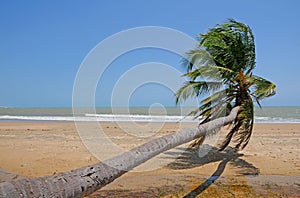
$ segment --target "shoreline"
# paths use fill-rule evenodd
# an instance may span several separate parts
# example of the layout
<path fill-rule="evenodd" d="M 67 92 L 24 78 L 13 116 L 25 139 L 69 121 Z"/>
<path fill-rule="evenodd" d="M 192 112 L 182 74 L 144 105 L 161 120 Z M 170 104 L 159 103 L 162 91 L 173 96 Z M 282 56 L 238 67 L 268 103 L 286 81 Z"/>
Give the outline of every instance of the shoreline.
<path fill-rule="evenodd" d="M 300 174 L 300 123 L 255 123 L 253 134 L 247 147 L 237 156 L 232 155 L 230 150 L 217 153 L 210 147 L 208 154 L 200 158 L 197 151 L 186 150 L 184 146 L 166 152 L 149 161 L 148 166 L 153 166 L 151 162 L 160 167 L 144 172 L 146 165 L 127 173 L 99 191 L 103 195 L 121 191 L 130 198 L 130 192 L 149 192 L 148 190 L 153 188 L 158 189 L 163 186 L 167 186 L 166 194 L 173 194 L 182 188 L 186 193 L 202 180 L 205 182 L 223 163 L 227 164 L 215 183 L 219 185 L 236 185 L 241 182 L 250 188 L 260 186 L 263 193 L 267 184 L 284 188 L 291 188 L 292 190 L 283 193 L 290 195 L 300 195 L 298 183 Z M 0 168 L 25 177 L 35 177 L 49 175 L 59 172 L 67 171 L 99 162 L 99 160 L 91 154 L 80 139 L 74 122 L 0 122 Z M 153 137 L 157 137 L 175 132 L 180 128 L 189 128 L 195 126 L 195 123 L 185 123 L 181 126 L 177 123 L 167 123 L 156 133 L 151 133 L 159 127 L 159 123 L 138 124 L 138 127 L 143 127 L 145 134 L 140 134 L 135 131 L 134 126 L 128 123 L 124 123 L 120 126 L 113 122 L 102 122 L 101 126 L 109 138 L 124 151 L 148 141 Z M 231 157 L 228 163 L 223 160 Z M 290 181 L 289 185 L 285 185 L 286 181 Z M 159 165 L 160 161 L 166 164 Z M 208 188 L 213 189 L 215 184 Z M 250 181 L 245 183 L 245 178 Z M 82 123 L 89 125 L 87 121 Z"/>
<path fill-rule="evenodd" d="M 71 116 L 69 120 L 47 120 L 27 119 L 0 119 L 0 123 L 24 123 L 22 122 L 29 123 L 54 123 L 56 122 L 61 123 L 65 123 L 84 122 L 94 122 L 107 123 L 120 122 L 125 123 L 130 122 L 132 121 L 124 120 L 99 120 L 80 120 L 70 119 L 72 118 Z M 294 121 L 291 121 L 287 119 L 286 121 L 257 121 L 256 119 L 255 124 L 300 124 L 300 119 L 291 119 Z M 135 120 L 131 122 L 142 123 L 198 123 L 198 121 L 153 121 L 149 121 Z"/>

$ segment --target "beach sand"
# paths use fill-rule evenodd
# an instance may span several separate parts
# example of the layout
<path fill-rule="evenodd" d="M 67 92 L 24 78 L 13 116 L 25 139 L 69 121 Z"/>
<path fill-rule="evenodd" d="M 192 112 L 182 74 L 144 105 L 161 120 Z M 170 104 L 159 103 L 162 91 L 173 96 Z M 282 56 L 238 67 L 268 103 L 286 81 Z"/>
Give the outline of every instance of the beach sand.
<path fill-rule="evenodd" d="M 264 197 L 275 196 L 300 197 L 300 124 L 263 124 L 257 123 L 254 128 L 253 135 L 248 145 L 243 151 L 236 153 L 229 149 L 223 152 L 219 152 L 212 146 L 206 145 L 215 140 L 220 141 L 222 134 L 218 137 L 210 137 L 201 151 L 186 149 L 187 145 L 180 146 L 154 158 L 147 163 L 122 176 L 89 197 L 182 197 L 186 195 L 193 197 L 206 197 L 212 195 L 216 197 Z M 83 144 L 73 122 L 0 122 L 0 170 L 0 181 L 13 180 L 25 177 L 34 177 L 50 175 L 60 172 L 74 169 L 95 163 L 99 161 Z M 149 132 L 140 134 L 129 134 L 131 130 L 135 131 L 132 125 L 123 123 L 121 128 L 117 123 L 105 122 L 100 125 L 112 143 L 120 148 L 122 152 L 148 141 L 153 138 L 177 131 L 180 127 L 185 128 L 195 127 L 194 123 L 188 123 L 181 125 L 174 123 L 167 123 L 152 135 L 151 130 L 157 129 L 158 122 L 145 125 Z M 84 123 L 87 127 L 90 123 Z"/>

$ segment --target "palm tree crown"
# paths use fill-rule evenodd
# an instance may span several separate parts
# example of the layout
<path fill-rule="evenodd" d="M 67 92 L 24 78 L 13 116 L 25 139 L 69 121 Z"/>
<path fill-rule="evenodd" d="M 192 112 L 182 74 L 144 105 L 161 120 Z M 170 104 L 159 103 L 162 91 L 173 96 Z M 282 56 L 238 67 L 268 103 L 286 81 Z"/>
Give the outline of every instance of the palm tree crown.
<path fill-rule="evenodd" d="M 225 139 L 220 146 L 220 151 L 228 146 L 230 142 L 233 142 L 236 149 L 243 149 L 248 143 L 253 129 L 254 111 L 253 99 L 260 106 L 259 101 L 276 93 L 276 87 L 273 83 L 258 76 L 253 75 L 252 72 L 255 67 L 255 47 L 253 34 L 249 26 L 231 19 L 229 19 L 226 23 L 218 25 L 214 28 L 210 29 L 208 33 L 199 35 L 199 45 L 194 49 L 187 52 L 186 56 L 183 60 L 183 65 L 187 67 L 187 73 L 183 75 L 190 79 L 176 92 L 176 103 L 183 101 L 190 97 L 197 97 L 201 95 L 211 94 L 202 100 L 199 108 L 189 114 L 200 119 L 200 124 L 202 124 L 219 117 L 228 115 L 232 108 L 240 105 L 240 110 Z M 190 145 L 193 147 L 200 146 L 205 138 L 199 138 Z"/>

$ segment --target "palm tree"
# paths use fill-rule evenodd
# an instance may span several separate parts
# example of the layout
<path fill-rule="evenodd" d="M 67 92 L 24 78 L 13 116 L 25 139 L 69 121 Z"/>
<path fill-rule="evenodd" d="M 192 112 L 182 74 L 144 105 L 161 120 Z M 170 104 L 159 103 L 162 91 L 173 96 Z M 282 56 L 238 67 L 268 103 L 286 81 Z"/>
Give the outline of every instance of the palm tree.
<path fill-rule="evenodd" d="M 203 101 L 203 105 L 192 113 L 197 117 L 206 116 L 198 127 L 191 129 L 170 134 L 151 141 L 115 157 L 99 163 L 74 170 L 56 174 L 56 175 L 37 178 L 26 178 L 20 180 L 0 183 L 0 198 L 9 197 L 82 197 L 96 191 L 132 169 L 159 154 L 165 151 L 209 134 L 220 127 L 233 123 L 233 128 L 229 133 L 227 138 L 229 142 L 234 134 L 238 134 L 240 144 L 243 148 L 249 140 L 253 124 L 253 107 L 252 96 L 258 101 L 275 93 L 275 85 L 270 82 L 251 74 L 255 64 L 254 59 L 254 45 L 253 36 L 249 27 L 231 20 L 227 24 L 221 25 L 209 32 L 206 37 L 204 34 L 198 49 L 190 50 L 187 63 L 189 72 L 185 75 L 192 79 L 182 88 L 177 92 L 177 99 L 185 99 L 191 96 L 198 96 L 203 93 L 220 88 L 222 83 L 225 84 L 225 89 L 217 92 Z M 215 80 L 208 83 L 204 81 L 196 81 L 200 75 Z M 205 56 L 207 58 L 203 67 L 195 63 L 201 60 L 205 60 Z M 200 46 L 206 47 L 210 55 L 201 50 Z M 212 56 L 217 65 L 213 65 L 208 56 Z M 223 147 L 229 143 L 225 142 Z M 252 86 L 253 90 L 249 91 Z"/>
<path fill-rule="evenodd" d="M 153 140 L 115 157 L 99 163 L 74 170 L 56 174 L 52 176 L 48 176 L 37 178 L 27 178 L 15 181 L 9 181 L 0 183 L 0 198 L 4 198 L 8 197 L 13 198 L 21 197 L 25 198 L 46 197 L 55 197 L 64 198 L 83 197 L 92 193 L 110 183 L 135 167 L 145 162 L 155 156 L 163 152 L 180 145 L 191 141 L 196 138 L 200 137 L 215 129 L 232 122 L 238 114 L 239 107 L 235 107 L 228 116 L 219 118 L 195 128 L 177 132 Z"/>
<path fill-rule="evenodd" d="M 256 101 L 261 108 L 259 101 L 276 93 L 276 86 L 271 82 L 261 77 L 252 74 L 255 64 L 255 46 L 253 34 L 249 26 L 231 19 L 229 19 L 226 23 L 218 25 L 214 28 L 210 29 L 208 33 L 199 35 L 199 45 L 194 49 L 188 51 L 183 61 L 183 65 L 187 68 L 187 73 L 183 75 L 190 79 L 176 92 L 176 102 L 178 103 L 185 100 L 190 97 L 196 97 L 214 92 L 200 102 L 201 106 L 189 114 L 200 120 L 200 124 L 206 123 L 221 116 L 228 115 L 232 108 L 240 105 L 240 110 L 229 131 L 225 139 L 218 149 L 222 150 L 228 146 L 230 142 L 234 143 L 236 149 L 243 149 L 248 143 L 253 129 L 254 113 L 254 106 L 253 101 Z M 205 137 L 204 136 L 195 140 L 190 146 L 193 147 L 199 147 L 202 143 Z"/>

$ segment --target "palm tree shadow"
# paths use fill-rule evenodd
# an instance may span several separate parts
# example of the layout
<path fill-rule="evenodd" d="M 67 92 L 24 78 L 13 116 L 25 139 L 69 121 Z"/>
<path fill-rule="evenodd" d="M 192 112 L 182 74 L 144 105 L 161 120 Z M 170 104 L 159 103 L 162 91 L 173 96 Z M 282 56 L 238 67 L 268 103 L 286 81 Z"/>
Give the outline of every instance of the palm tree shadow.
<path fill-rule="evenodd" d="M 218 166 L 216 171 L 204 182 L 192 191 L 185 196 L 186 198 L 195 197 L 201 193 L 217 180 L 221 176 L 224 171 L 227 164 L 229 163 L 238 168 L 238 174 L 245 175 L 257 176 L 259 173 L 259 169 L 252 164 L 240 158 L 244 154 L 237 153 L 236 150 L 230 147 L 225 150 L 221 152 L 215 147 L 207 145 L 203 145 L 200 149 L 195 149 L 189 148 L 184 151 L 176 160 L 168 165 L 169 168 L 174 169 L 187 169 L 196 167 L 215 162 L 220 162 Z M 177 154 L 178 156 L 180 151 L 178 152 L 167 152 L 166 154 L 172 155 Z"/>
<path fill-rule="evenodd" d="M 186 195 L 185 194 L 184 198 L 193 198 L 200 194 L 201 193 L 205 190 L 211 185 L 218 179 L 225 169 L 226 165 L 230 160 L 231 159 L 224 159 L 218 166 L 217 170 L 204 182 L 196 188 L 190 192 Z"/>

